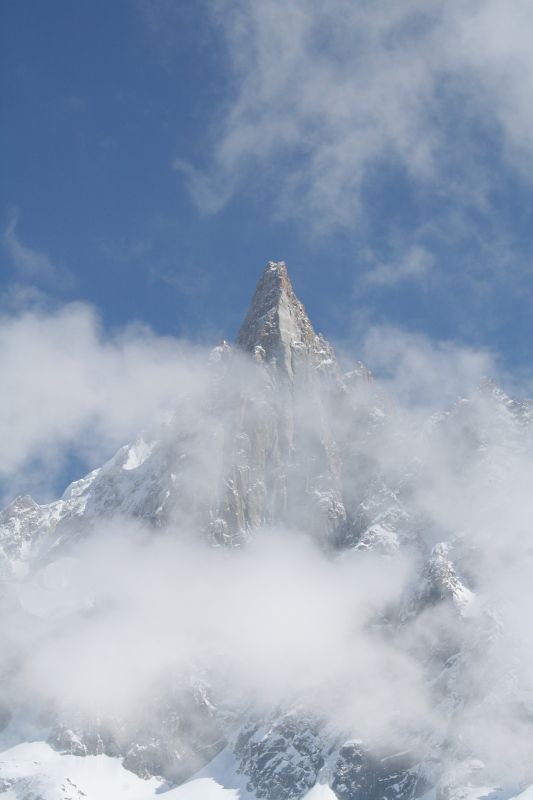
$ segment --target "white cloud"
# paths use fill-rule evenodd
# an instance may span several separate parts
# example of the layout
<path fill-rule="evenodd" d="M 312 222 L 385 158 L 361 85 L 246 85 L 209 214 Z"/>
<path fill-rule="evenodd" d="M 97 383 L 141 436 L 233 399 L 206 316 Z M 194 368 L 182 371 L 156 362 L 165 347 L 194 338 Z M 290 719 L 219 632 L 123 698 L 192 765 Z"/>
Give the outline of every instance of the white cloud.
<path fill-rule="evenodd" d="M 180 671 L 196 664 L 200 674 L 207 666 L 216 686 L 247 704 L 252 697 L 257 708 L 271 709 L 273 704 L 292 701 L 295 695 L 308 696 L 314 707 L 342 717 L 342 698 L 347 699 L 365 716 L 361 724 L 367 731 L 390 721 L 402 700 L 387 703 L 400 682 L 404 689 L 403 711 L 414 718 L 426 710 L 423 697 L 414 697 L 416 666 L 404 663 L 394 686 L 387 685 L 388 672 L 401 664 L 402 657 L 382 641 L 370 646 L 365 628 L 389 602 L 397 602 L 409 574 L 408 564 L 401 559 L 386 565 L 371 557 L 361 561 L 350 554 L 332 564 L 307 540 L 285 529 L 267 531 L 241 553 L 206 548 L 201 542 L 185 543 L 182 531 L 170 530 L 167 537 L 148 536 L 132 523 L 114 521 L 103 526 L 91 540 L 73 549 L 71 557 L 37 572 L 20 591 L 25 607 L 39 614 L 43 631 L 51 630 L 32 651 L 18 682 L 22 692 L 36 699 L 50 700 L 71 713 L 73 709 L 89 713 L 97 706 L 106 714 L 129 713 L 167 677 L 169 670 Z M 364 679 L 368 692 L 358 698 L 351 688 Z M 97 665 L 93 654 L 104 650 L 108 657 Z M 379 722 L 369 712 L 373 703 L 377 711 Z M 388 579 L 375 586 L 385 569 Z M 71 658 L 62 657 L 67 649 Z"/>
<path fill-rule="evenodd" d="M 449 341 L 436 341 L 423 334 L 415 333 L 392 326 L 371 326 L 362 341 L 362 356 L 364 361 L 372 366 L 382 383 L 402 407 L 422 410 L 427 413 L 437 409 L 442 409 L 453 403 L 457 398 L 471 395 L 483 380 L 500 378 L 500 372 L 493 354 L 489 351 L 480 350 Z"/>
<path fill-rule="evenodd" d="M 254 181 L 254 175 L 275 176 L 273 193 L 281 215 L 313 217 L 313 225 L 353 224 L 365 184 L 378 164 L 399 164 L 414 182 L 462 197 L 461 203 L 484 203 L 491 185 L 494 163 L 485 163 L 478 147 L 479 131 L 495 132 L 510 163 L 529 176 L 533 162 L 533 114 L 528 92 L 533 76 L 533 17 L 528 0 L 508 2 L 469 0 L 460 4 L 415 0 L 395 5 L 329 0 L 324 3 L 274 0 L 268 3 L 211 3 L 217 29 L 225 38 L 231 75 L 228 101 L 218 115 L 212 129 L 212 146 L 204 169 L 177 159 L 174 165 L 188 177 L 195 203 L 207 213 L 220 209 L 244 181 Z"/>
<path fill-rule="evenodd" d="M 190 348 L 175 340 L 157 336 L 145 327 L 133 325 L 113 333 L 105 333 L 93 308 L 82 303 L 71 303 L 54 310 L 23 311 L 0 318 L 0 380 L 2 387 L 2 399 L 0 403 L 0 437 L 2 444 L 0 463 L 0 477 L 14 485 L 24 476 L 28 487 L 30 466 L 36 461 L 35 474 L 40 475 L 46 489 L 54 486 L 62 471 L 64 457 L 70 451 L 89 464 L 106 457 L 165 410 L 169 409 L 186 393 L 195 391 L 201 383 L 201 359 L 192 356 Z"/>

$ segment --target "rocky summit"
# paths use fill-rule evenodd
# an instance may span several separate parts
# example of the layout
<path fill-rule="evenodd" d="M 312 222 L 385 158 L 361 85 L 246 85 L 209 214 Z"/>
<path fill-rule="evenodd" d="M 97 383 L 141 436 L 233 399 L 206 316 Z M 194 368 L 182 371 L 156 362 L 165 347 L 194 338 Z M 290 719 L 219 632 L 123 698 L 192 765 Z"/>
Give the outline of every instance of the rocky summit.
<path fill-rule="evenodd" d="M 532 403 L 515 401 L 490 382 L 435 415 L 407 420 L 367 367 L 358 362 L 344 373 L 326 339 L 315 331 L 292 286 L 284 261 L 267 263 L 233 347 L 225 341 L 214 348 L 205 366 L 206 384 L 123 447 L 105 464 L 69 486 L 59 500 L 40 506 L 29 495 L 16 498 L 0 515 L 1 613 L 17 622 L 1 657 L 0 795 L 27 800 L 145 798 L 161 796 L 186 800 L 389 800 L 529 797 L 533 791 L 532 688 L 521 672 L 520 652 L 499 602 L 507 590 L 497 564 L 523 558 L 515 534 L 524 519 L 506 512 L 509 495 L 522 485 L 533 440 Z M 246 690 L 248 666 L 238 687 L 220 677 L 228 671 L 223 642 L 203 642 L 189 661 L 158 672 L 157 689 L 131 703 L 94 707 L 59 692 L 27 695 L 28 651 L 47 642 L 46 659 L 39 662 L 44 685 L 54 670 L 54 648 L 60 646 L 66 626 L 94 625 L 114 608 L 111 598 L 92 602 L 90 581 L 83 605 L 61 617 L 35 603 L 36 591 L 60 585 L 69 564 L 98 556 L 103 567 L 114 555 L 113 530 L 132 530 L 132 540 L 222 553 L 215 572 L 231 572 L 262 539 L 282 540 L 266 593 L 274 604 L 281 566 L 294 541 L 307 540 L 321 571 L 339 569 L 339 585 L 361 590 L 366 617 L 359 633 L 350 620 L 351 588 L 338 598 L 338 615 L 325 623 L 311 619 L 305 637 L 342 626 L 338 641 L 347 643 L 322 655 L 318 641 L 316 661 L 282 692 L 271 687 L 269 675 L 289 673 L 291 598 L 275 614 L 252 619 L 249 664 L 268 662 L 268 642 L 279 648 L 275 618 L 288 634 L 286 662 L 264 667 L 264 692 Z M 403 574 L 401 590 L 381 602 L 382 586 L 398 565 Z M 337 590 L 317 577 L 315 595 L 326 610 Z M 150 646 L 153 616 L 133 634 L 139 651 Z M 501 751 L 507 729 L 517 731 L 522 748 L 512 755 Z M 220 601 L 223 631 L 232 608 L 221 592 L 209 613 L 214 619 Z M 210 596 L 209 554 L 194 581 Z M 372 677 L 381 670 L 386 677 L 372 711 Z M 105 641 L 93 639 L 100 667 L 105 660 Z M 131 625 L 132 606 L 124 602 L 123 628 Z M 235 607 L 237 620 L 252 598 L 243 596 Z M 294 606 L 302 588 L 295 573 Z M 153 652 L 153 662 L 166 663 L 164 653 Z M 221 584 L 230 596 L 233 578 Z M 72 648 L 86 646 L 74 634 Z M 405 686 L 420 687 L 408 699 Z M 425 711 L 415 708 L 423 695 Z M 176 636 L 172 623 L 165 638 Z"/>

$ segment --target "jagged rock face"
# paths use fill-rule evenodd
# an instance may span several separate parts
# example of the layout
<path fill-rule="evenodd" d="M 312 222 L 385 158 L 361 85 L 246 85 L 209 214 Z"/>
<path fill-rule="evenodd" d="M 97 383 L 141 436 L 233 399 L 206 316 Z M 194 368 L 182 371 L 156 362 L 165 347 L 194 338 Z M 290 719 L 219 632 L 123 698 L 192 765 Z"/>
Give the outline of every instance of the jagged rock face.
<path fill-rule="evenodd" d="M 340 800 L 411 800 L 422 795 L 429 787 L 428 774 L 418 762 L 413 753 L 385 751 L 375 754 L 360 740 L 343 738 L 328 725 L 327 721 L 297 708 L 266 721 L 252 722 L 243 725 L 234 745 L 234 751 L 239 763 L 239 769 L 248 779 L 247 786 L 257 797 L 272 800 L 292 800 L 301 797 L 318 782 L 327 782 Z"/>
<path fill-rule="evenodd" d="M 235 745 L 235 752 L 240 764 L 240 770 L 248 777 L 248 787 L 260 798 L 267 798 L 271 800 L 288 800 L 301 797 L 314 785 L 327 757 L 327 741 L 323 735 L 324 723 L 312 717 L 289 712 L 272 721 L 268 724 L 250 724 L 242 728 Z"/>
<path fill-rule="evenodd" d="M 310 392 L 285 381 L 279 382 L 269 371 L 269 367 L 263 364 L 256 366 L 263 379 L 263 390 L 260 396 L 245 393 L 233 401 L 234 410 L 232 431 L 224 434 L 221 457 L 221 479 L 217 485 L 222 490 L 210 505 L 212 538 L 216 544 L 241 544 L 260 526 L 281 524 L 311 533 L 324 541 L 330 541 L 346 519 L 342 501 L 339 453 L 329 425 L 327 386 L 320 385 Z"/>
<path fill-rule="evenodd" d="M 301 371 L 308 368 L 307 359 L 314 366 L 329 364 L 335 370 L 336 363 L 331 349 L 322 337 L 316 334 L 303 306 L 294 293 L 284 262 L 269 262 L 259 282 L 247 315 L 237 337 L 237 346 L 252 355 L 264 360 L 292 379 Z"/>
<path fill-rule="evenodd" d="M 303 306 L 294 294 L 284 262 L 269 262 L 258 285 L 247 316 L 237 338 L 237 349 L 253 356 L 261 391 L 252 393 L 248 390 L 230 401 L 236 410 L 232 434 L 224 444 L 222 485 L 227 488 L 211 506 L 211 538 L 217 544 L 241 544 L 259 525 L 280 523 L 311 532 L 324 542 L 331 542 L 345 525 L 346 514 L 342 498 L 340 458 L 331 424 L 334 406 L 342 391 L 339 369 L 331 348 L 323 338 L 315 333 Z M 230 358 L 226 363 L 230 374 L 232 366 Z"/>
<path fill-rule="evenodd" d="M 347 742 L 341 746 L 335 766 L 332 787 L 340 800 L 373 800 L 378 797 L 382 800 L 396 800 L 419 797 L 430 787 L 421 772 L 419 766 L 415 764 L 413 756 L 408 753 L 390 754 L 378 758 L 367 751 L 362 742 L 356 740 Z"/>

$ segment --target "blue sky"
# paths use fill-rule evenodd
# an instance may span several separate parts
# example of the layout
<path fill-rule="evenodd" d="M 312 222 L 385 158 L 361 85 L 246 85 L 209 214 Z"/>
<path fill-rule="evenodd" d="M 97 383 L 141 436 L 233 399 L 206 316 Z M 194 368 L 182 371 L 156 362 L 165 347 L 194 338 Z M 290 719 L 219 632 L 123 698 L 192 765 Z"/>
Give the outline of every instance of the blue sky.
<path fill-rule="evenodd" d="M 157 333 L 208 344 L 235 335 L 266 260 L 287 260 L 293 282 L 315 325 L 355 359 L 365 355 L 362 342 L 370 329 L 397 331 L 431 342 L 491 351 L 522 386 L 530 386 L 532 370 L 533 118 L 533 9 L 529 0 L 469 0 L 453 5 L 431 0 L 376 4 L 354 0 L 241 2 L 237 0 L 79 2 L 2 0 L 2 183 L 0 195 L 2 308 L 11 317 L 36 305 L 59 309 L 77 300 L 94 306 L 108 334 L 139 321 Z"/>

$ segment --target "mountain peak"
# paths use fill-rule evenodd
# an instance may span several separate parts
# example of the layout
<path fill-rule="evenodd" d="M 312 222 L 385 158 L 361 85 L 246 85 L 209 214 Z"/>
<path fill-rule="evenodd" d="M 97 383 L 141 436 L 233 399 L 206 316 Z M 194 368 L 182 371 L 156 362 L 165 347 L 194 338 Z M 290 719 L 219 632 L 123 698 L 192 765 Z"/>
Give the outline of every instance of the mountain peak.
<path fill-rule="evenodd" d="M 293 288 L 288 273 L 287 267 L 284 261 L 275 262 L 270 260 L 264 269 L 255 291 L 248 314 L 239 334 L 239 337 L 252 316 L 257 318 L 257 314 L 266 313 L 279 303 L 284 295 L 291 303 L 301 305 L 294 293 Z"/>
<path fill-rule="evenodd" d="M 295 353 L 316 351 L 319 338 L 316 334 L 303 306 L 294 293 L 285 262 L 268 261 L 258 284 L 246 317 L 237 337 L 237 345 L 245 351 L 280 367 L 292 377 Z"/>
<path fill-rule="evenodd" d="M 274 262 L 276 261 L 268 261 L 263 273 L 265 275 L 278 276 L 289 281 L 287 267 L 285 261 Z"/>

